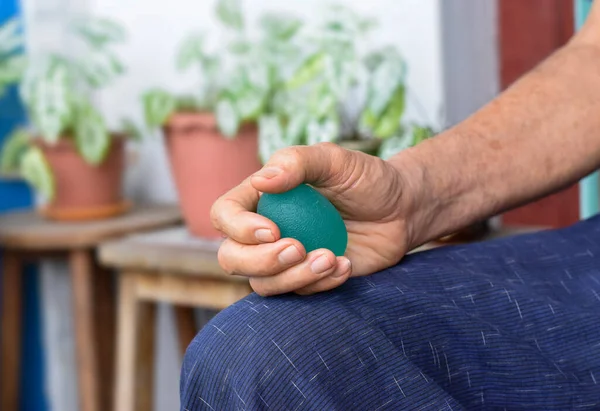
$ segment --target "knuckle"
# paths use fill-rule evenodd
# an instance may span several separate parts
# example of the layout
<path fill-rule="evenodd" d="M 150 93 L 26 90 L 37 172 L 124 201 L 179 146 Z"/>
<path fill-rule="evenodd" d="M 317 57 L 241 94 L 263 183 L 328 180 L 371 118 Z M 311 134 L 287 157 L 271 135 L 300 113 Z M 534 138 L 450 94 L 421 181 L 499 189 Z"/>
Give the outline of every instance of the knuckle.
<path fill-rule="evenodd" d="M 254 292 L 262 297 L 267 297 L 271 295 L 272 295 L 269 291 L 267 286 L 266 288 L 263 281 L 258 281 L 257 279 L 251 278 L 249 281 L 251 287 L 254 291 Z"/>
<path fill-rule="evenodd" d="M 218 251 L 217 256 L 219 264 L 224 271 L 229 275 L 233 275 L 235 271 L 233 269 L 231 265 L 230 259 L 228 255 L 227 248 L 227 241 L 229 240 L 225 240 L 225 241 L 221 246 Z"/>

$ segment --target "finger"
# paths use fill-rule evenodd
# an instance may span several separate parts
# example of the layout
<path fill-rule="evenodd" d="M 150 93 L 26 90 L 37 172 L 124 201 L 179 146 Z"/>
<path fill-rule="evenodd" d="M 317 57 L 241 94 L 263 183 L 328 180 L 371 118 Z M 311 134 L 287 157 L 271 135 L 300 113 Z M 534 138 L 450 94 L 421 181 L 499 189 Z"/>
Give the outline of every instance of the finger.
<path fill-rule="evenodd" d="M 305 250 L 301 243 L 296 240 L 288 238 L 280 240 L 274 243 L 255 245 L 245 245 L 228 238 L 221 245 L 218 252 L 218 259 L 221 266 L 226 272 L 232 275 L 237 275 L 249 277 L 258 277 L 271 276 L 280 273 L 293 266 L 302 262 L 306 256 Z"/>
<path fill-rule="evenodd" d="M 330 250 L 320 249 L 309 253 L 304 261 L 274 276 L 266 277 L 256 277 L 250 278 L 250 284 L 256 293 L 262 296 L 269 296 L 288 293 L 308 286 L 330 275 L 335 271 L 337 262 L 335 256 Z"/>
<path fill-rule="evenodd" d="M 331 180 L 337 181 L 344 178 L 343 173 L 348 170 L 348 163 L 351 156 L 350 152 L 333 143 L 322 143 L 317 145 L 307 146 L 294 146 L 277 151 L 269 160 L 264 167 L 251 177 L 251 184 L 256 190 L 269 193 L 278 193 L 287 191 L 304 182 L 317 185 L 331 184 Z"/>
<path fill-rule="evenodd" d="M 242 244 L 249 244 L 254 245 L 264 243 L 271 243 L 277 241 L 280 237 L 280 231 L 276 224 L 270 220 L 253 212 L 256 208 L 259 198 L 259 194 L 252 186 L 247 178 L 243 183 L 231 190 L 216 201 L 211 208 L 211 220 L 214 227 L 225 235 Z"/>
<path fill-rule="evenodd" d="M 310 295 L 331 290 L 340 286 L 348 280 L 352 273 L 352 266 L 350 261 L 345 257 L 337 257 L 337 265 L 335 271 L 330 275 L 306 287 L 295 291 L 296 294 L 303 295 Z"/>

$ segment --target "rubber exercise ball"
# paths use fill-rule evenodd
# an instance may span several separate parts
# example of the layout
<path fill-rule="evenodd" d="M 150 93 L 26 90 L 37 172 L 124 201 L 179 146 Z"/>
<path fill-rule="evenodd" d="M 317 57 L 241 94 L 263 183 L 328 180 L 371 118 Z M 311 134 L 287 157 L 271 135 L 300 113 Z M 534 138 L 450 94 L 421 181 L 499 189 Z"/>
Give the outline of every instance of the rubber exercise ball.
<path fill-rule="evenodd" d="M 346 250 L 348 239 L 347 231 L 343 220 L 339 212 L 329 200 L 316 190 L 305 183 L 287 192 L 275 194 L 264 193 L 258 202 L 257 213 L 271 220 L 280 228 L 281 238 L 293 238 L 299 241 L 305 248 L 307 253 L 319 249 L 329 249 L 337 256 L 343 256 Z"/>

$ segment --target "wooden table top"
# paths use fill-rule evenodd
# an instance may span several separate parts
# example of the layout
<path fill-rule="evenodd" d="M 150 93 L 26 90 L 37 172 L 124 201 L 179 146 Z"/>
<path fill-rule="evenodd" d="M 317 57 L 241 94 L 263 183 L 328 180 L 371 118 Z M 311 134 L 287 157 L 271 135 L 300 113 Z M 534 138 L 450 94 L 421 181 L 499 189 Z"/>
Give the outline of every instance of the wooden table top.
<path fill-rule="evenodd" d="M 100 262 L 106 266 L 133 271 L 151 271 L 163 273 L 220 278 L 227 276 L 227 279 L 234 281 L 248 281 L 245 279 L 226 275 L 218 263 L 217 253 L 222 240 L 206 240 L 191 236 L 185 227 L 176 227 L 143 234 L 132 235 L 120 240 L 112 241 L 102 244 L 98 249 L 98 257 Z"/>
<path fill-rule="evenodd" d="M 191 236 L 184 227 L 176 227 L 148 233 L 132 235 L 120 240 L 112 241 L 102 244 L 98 249 L 98 255 L 101 263 L 110 267 L 132 271 L 153 272 L 175 275 L 185 275 L 222 278 L 226 275 L 219 265 L 217 255 L 218 249 L 222 240 L 204 240 Z M 506 236 L 525 233 L 539 230 L 539 228 L 527 227 L 516 228 L 512 227 L 492 231 L 485 239 L 491 239 Z M 448 244 L 433 243 L 420 247 L 412 252 L 419 252 Z M 233 276 L 226 276 L 229 281 L 247 281 L 246 279 Z"/>
<path fill-rule="evenodd" d="M 126 213 L 113 218 L 83 222 L 59 222 L 46 219 L 34 211 L 22 211 L 7 213 L 0 216 L 0 247 L 21 250 L 52 251 L 60 251 L 81 248 L 94 247 L 104 241 L 127 235 L 134 232 L 154 230 L 181 223 L 182 219 L 179 207 L 171 205 L 146 205 L 144 206 L 136 206 Z"/>

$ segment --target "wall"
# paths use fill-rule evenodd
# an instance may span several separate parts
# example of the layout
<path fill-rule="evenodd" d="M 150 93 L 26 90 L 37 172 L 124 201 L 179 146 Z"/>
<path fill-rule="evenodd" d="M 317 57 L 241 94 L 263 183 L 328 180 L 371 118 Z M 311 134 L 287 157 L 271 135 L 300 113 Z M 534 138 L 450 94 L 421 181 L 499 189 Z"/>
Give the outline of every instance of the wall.
<path fill-rule="evenodd" d="M 462 1 L 462 7 L 451 11 L 459 23 L 449 24 L 443 17 L 445 0 L 344 0 L 357 10 L 378 18 L 382 28 L 374 39 L 379 43 L 392 43 L 398 46 L 407 60 L 409 68 L 408 82 L 409 94 L 407 117 L 443 127 L 450 121 L 458 121 L 496 93 L 494 62 L 477 69 L 478 57 L 484 59 L 495 55 L 495 38 L 488 28 L 495 26 L 495 0 Z M 213 13 L 214 1 L 168 0 L 28 0 L 29 15 L 34 16 L 40 5 L 54 4 L 61 13 L 49 19 L 38 13 L 36 19 L 45 19 L 45 28 L 38 31 L 36 38 L 44 37 L 44 30 L 54 37 L 51 43 L 64 47 L 59 33 L 61 23 L 72 10 L 86 10 L 116 18 L 127 26 L 131 34 L 130 42 L 121 51 L 129 72 L 118 84 L 97 96 L 103 110 L 114 123 L 123 115 L 141 119 L 139 96 L 148 87 L 163 86 L 182 91 L 193 86 L 192 78 L 178 74 L 173 68 L 173 53 L 180 39 L 191 30 L 210 28 L 214 25 Z M 54 362 L 50 367 L 54 410 L 74 411 L 74 387 L 71 332 L 68 291 L 69 285 L 60 274 L 61 267 L 53 267 L 48 274 L 44 296 L 49 320 L 47 337 L 54 354 Z M 176 195 L 170 176 L 161 140 L 157 135 L 135 148 L 137 152 L 126 180 L 126 191 L 137 200 L 160 202 L 175 201 Z M 156 410 L 178 410 L 178 386 L 179 362 L 173 336 L 172 313 L 167 307 L 161 307 L 158 326 L 159 344 L 156 402 Z M 323 3 L 319 0 L 246 0 L 246 8 L 252 19 L 265 9 L 283 9 L 309 16 Z M 478 35 L 480 30 L 489 33 L 478 42 L 448 41 L 453 32 L 471 24 L 473 19 L 481 21 L 469 35 Z M 471 71 L 463 72 L 454 68 L 450 78 L 446 73 L 457 57 L 474 65 Z M 467 97 L 462 96 L 460 88 L 447 87 L 452 80 L 471 87 Z M 449 110 L 451 101 L 461 98 L 458 109 Z M 488 6 L 483 12 L 477 7 L 483 2 Z"/>

